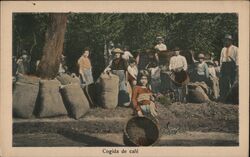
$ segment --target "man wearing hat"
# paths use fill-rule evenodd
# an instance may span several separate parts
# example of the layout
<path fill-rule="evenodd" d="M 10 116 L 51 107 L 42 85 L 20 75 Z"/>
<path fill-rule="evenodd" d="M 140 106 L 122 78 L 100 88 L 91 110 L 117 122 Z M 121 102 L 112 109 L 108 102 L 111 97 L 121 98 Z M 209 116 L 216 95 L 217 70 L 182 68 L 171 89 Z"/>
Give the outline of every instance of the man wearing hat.
<path fill-rule="evenodd" d="M 187 62 L 185 57 L 181 55 L 180 54 L 180 49 L 177 47 L 174 49 L 175 55 L 170 58 L 169 70 L 173 72 L 175 74 L 179 73 L 183 73 L 183 72 L 187 71 Z M 171 83 L 172 89 L 174 90 L 175 94 L 176 101 L 181 102 L 185 102 L 186 100 L 187 90 L 187 86 L 185 85 L 180 86 L 180 87 L 175 85 L 174 83 Z"/>
<path fill-rule="evenodd" d="M 198 62 L 196 64 L 196 77 L 195 81 L 202 82 L 203 82 L 207 83 L 209 76 L 208 65 L 206 63 L 204 59 L 205 59 L 205 55 L 203 53 L 199 53 L 201 54 L 198 54 Z"/>
<path fill-rule="evenodd" d="M 238 48 L 232 44 L 232 40 L 233 40 L 231 35 L 225 35 L 224 42 L 225 46 L 226 47 L 222 48 L 220 59 L 221 70 L 220 83 L 220 98 L 223 102 L 224 101 L 228 92 L 232 86 L 234 82 L 237 75 L 238 69 Z"/>
<path fill-rule="evenodd" d="M 159 36 L 155 39 L 157 39 L 157 45 L 155 46 L 155 50 L 156 49 L 160 51 L 166 51 L 167 50 L 167 46 L 163 43 L 164 41 L 163 37 Z"/>
<path fill-rule="evenodd" d="M 30 66 L 31 56 L 26 52 L 28 51 L 24 50 L 23 49 L 22 54 L 18 60 L 17 61 L 17 73 L 25 74 L 29 74 L 30 72 Z"/>

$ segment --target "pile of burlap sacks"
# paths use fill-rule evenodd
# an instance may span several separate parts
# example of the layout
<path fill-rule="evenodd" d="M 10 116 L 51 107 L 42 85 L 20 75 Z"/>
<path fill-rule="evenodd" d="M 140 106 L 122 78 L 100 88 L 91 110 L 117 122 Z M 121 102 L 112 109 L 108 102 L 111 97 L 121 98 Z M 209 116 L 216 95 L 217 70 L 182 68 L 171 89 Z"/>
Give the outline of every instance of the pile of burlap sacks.
<path fill-rule="evenodd" d="M 204 82 L 192 82 L 188 83 L 187 88 L 188 86 L 188 101 L 194 103 L 202 103 L 207 102 L 211 100 L 215 101 L 219 100 L 220 97 L 219 96 L 220 91 L 219 87 L 219 83 L 218 79 L 213 79 L 215 80 L 209 80 L 211 81 L 207 83 L 211 84 L 209 85 Z M 233 88 L 230 90 L 235 91 Z M 229 97 L 229 96 L 230 95 L 226 96 Z M 230 94 L 230 91 L 229 92 Z"/>
<path fill-rule="evenodd" d="M 100 106 L 104 108 L 114 108 L 118 105 L 119 79 L 116 75 L 112 75 L 102 74 L 96 83 L 86 85 L 80 84 L 78 77 L 71 77 L 70 75 L 64 74 L 58 75 L 55 79 L 51 80 L 43 80 L 37 77 L 18 74 L 16 81 L 13 85 L 13 116 L 21 118 L 35 118 L 53 117 L 67 115 L 73 118 L 78 119 L 84 116 L 88 112 L 90 108 Z"/>

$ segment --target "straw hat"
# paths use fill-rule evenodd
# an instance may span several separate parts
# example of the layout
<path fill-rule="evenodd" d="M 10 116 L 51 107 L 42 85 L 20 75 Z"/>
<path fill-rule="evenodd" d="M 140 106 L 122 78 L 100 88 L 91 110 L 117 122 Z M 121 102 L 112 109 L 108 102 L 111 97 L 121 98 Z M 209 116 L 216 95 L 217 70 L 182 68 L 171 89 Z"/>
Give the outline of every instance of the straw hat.
<path fill-rule="evenodd" d="M 155 38 L 159 41 L 164 41 L 164 38 L 162 36 L 158 36 Z"/>
<path fill-rule="evenodd" d="M 198 57 L 200 59 L 204 59 L 205 57 L 205 55 L 203 54 L 199 54 Z"/>
<path fill-rule="evenodd" d="M 113 53 L 116 53 L 114 54 L 119 53 L 124 53 L 120 48 L 116 48 L 113 50 Z"/>
<path fill-rule="evenodd" d="M 228 34 L 226 34 L 225 37 L 225 39 L 233 40 L 232 36 Z"/>

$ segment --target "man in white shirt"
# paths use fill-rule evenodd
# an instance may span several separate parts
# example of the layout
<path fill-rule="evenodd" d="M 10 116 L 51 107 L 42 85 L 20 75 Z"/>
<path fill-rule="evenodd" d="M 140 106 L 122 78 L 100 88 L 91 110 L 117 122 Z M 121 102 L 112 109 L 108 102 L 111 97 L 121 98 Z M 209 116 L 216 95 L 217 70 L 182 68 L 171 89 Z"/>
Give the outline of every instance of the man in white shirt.
<path fill-rule="evenodd" d="M 159 50 L 160 51 L 166 51 L 167 50 L 167 46 L 163 43 L 164 41 L 163 37 L 157 37 L 157 46 L 156 44 L 155 49 Z"/>
<path fill-rule="evenodd" d="M 179 48 L 175 48 L 175 56 L 171 57 L 170 59 L 169 70 L 174 71 L 172 72 L 176 73 L 184 71 L 187 71 L 187 62 L 185 57 L 181 55 L 180 56 L 180 52 Z M 186 85 L 180 86 L 176 86 L 173 82 L 172 84 L 172 89 L 173 89 L 175 93 L 175 97 L 176 101 L 181 102 L 186 102 L 187 88 L 187 86 Z"/>
<path fill-rule="evenodd" d="M 180 71 L 182 70 L 187 71 L 187 62 L 185 57 L 181 55 L 180 54 L 180 50 L 176 49 L 175 52 L 175 56 L 171 57 L 170 59 L 169 70 L 174 71 Z"/>
<path fill-rule="evenodd" d="M 238 48 L 232 44 L 232 40 L 233 40 L 231 35 L 226 35 L 225 38 L 224 43 L 225 41 L 225 46 L 226 47 L 222 48 L 220 59 L 221 68 L 220 87 L 220 98 L 223 102 L 225 100 L 228 92 L 234 83 L 237 76 L 238 70 Z"/>

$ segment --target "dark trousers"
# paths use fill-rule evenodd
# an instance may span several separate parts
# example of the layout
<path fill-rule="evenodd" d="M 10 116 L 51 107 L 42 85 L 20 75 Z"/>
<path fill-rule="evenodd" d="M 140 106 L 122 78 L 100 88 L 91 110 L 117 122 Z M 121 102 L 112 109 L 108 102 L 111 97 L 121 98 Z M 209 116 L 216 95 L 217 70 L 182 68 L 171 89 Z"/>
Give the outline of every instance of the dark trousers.
<path fill-rule="evenodd" d="M 234 62 L 223 62 L 221 66 L 221 70 L 220 81 L 219 86 L 220 84 L 220 98 L 221 100 L 225 100 L 227 95 L 235 80 L 236 76 L 236 67 Z"/>

